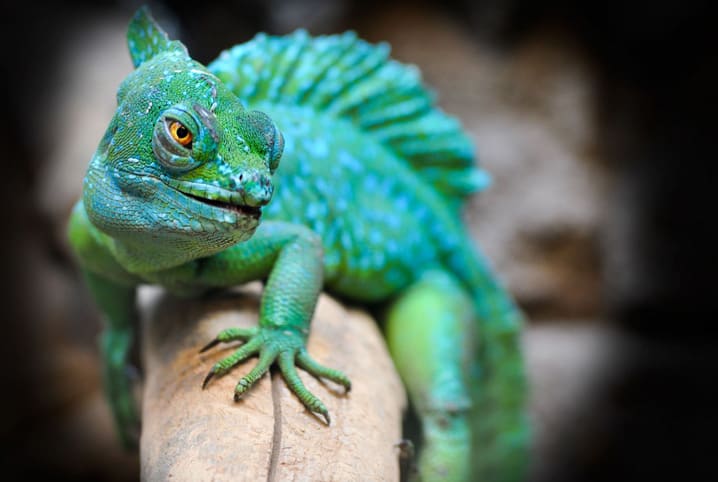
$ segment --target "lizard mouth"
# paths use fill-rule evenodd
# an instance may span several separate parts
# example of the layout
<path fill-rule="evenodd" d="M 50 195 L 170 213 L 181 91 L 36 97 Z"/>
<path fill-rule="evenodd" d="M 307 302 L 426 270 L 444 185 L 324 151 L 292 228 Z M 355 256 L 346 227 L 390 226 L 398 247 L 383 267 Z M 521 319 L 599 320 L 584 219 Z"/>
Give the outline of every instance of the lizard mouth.
<path fill-rule="evenodd" d="M 220 208 L 232 211 L 241 215 L 250 217 L 257 220 L 261 217 L 261 208 L 252 206 L 239 204 L 218 200 L 209 199 L 192 194 L 184 192 L 182 193 L 195 200 L 211 206 Z"/>
<path fill-rule="evenodd" d="M 261 208 L 244 203 L 240 193 L 229 191 L 223 189 L 205 185 L 199 183 L 185 182 L 169 179 L 163 179 L 163 182 L 171 188 L 194 201 L 216 208 L 234 213 L 246 218 L 250 218 L 257 221 L 261 218 Z"/>

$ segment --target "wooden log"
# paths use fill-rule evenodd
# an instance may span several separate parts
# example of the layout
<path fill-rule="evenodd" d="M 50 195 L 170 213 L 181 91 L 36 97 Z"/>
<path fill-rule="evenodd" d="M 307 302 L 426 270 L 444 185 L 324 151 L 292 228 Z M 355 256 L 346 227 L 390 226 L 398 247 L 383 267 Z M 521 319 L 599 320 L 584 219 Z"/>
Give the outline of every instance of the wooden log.
<path fill-rule="evenodd" d="M 208 481 L 305 480 L 310 481 L 399 480 L 398 443 L 401 437 L 401 422 L 406 400 L 404 391 L 376 324 L 363 312 L 346 309 L 325 294 L 320 298 L 308 343 L 309 352 L 321 363 L 343 370 L 353 381 L 352 391 L 344 396 L 343 388 L 328 382 L 320 382 L 300 369 L 300 375 L 307 387 L 326 404 L 333 422 L 328 426 L 307 410 L 289 390 L 278 371 L 266 376 L 237 403 L 232 400 L 235 383 L 257 362 L 254 357 L 201 389 L 202 380 L 213 364 L 236 349 L 236 344 L 225 345 L 200 355 L 197 351 L 222 329 L 232 326 L 252 326 L 256 324 L 259 301 L 259 288 L 235 291 L 201 300 L 179 300 L 154 289 L 143 288 L 140 294 L 143 339 L 142 352 L 145 375 L 142 409 L 143 425 L 140 450 L 142 479 L 147 481 L 166 480 Z"/>

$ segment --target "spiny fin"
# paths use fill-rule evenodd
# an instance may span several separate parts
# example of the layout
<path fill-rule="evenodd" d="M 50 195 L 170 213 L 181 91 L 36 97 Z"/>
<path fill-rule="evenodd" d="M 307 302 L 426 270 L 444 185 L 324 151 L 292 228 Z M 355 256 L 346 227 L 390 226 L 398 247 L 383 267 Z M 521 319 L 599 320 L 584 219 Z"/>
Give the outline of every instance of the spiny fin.
<path fill-rule="evenodd" d="M 127 36 L 128 46 L 133 63 L 136 68 L 159 53 L 170 51 L 175 51 L 187 55 L 187 49 L 180 41 L 174 40 L 170 40 L 167 33 L 158 25 L 151 15 L 150 10 L 147 6 L 142 6 L 136 12 L 128 25 Z"/>
<path fill-rule="evenodd" d="M 356 37 L 354 31 L 338 35 L 311 37 L 302 29 L 290 35 L 278 37 L 259 34 L 252 40 L 224 52 L 207 68 L 216 75 L 241 99 L 250 105 L 261 102 L 293 106 L 309 106 L 319 112 L 352 121 L 360 130 L 375 138 L 408 164 L 452 205 L 459 205 L 466 195 L 485 188 L 489 183 L 489 175 L 476 167 L 473 144 L 462 130 L 460 122 L 435 106 L 433 94 L 423 86 L 419 70 L 414 66 L 402 64 L 390 58 L 388 44 L 372 45 Z"/>

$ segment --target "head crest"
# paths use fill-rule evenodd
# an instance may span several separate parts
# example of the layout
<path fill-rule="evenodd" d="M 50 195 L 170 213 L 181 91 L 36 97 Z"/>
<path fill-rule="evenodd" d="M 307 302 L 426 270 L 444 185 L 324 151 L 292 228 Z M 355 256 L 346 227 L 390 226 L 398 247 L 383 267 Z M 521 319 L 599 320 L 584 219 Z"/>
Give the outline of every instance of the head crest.
<path fill-rule="evenodd" d="M 128 47 L 135 67 L 139 67 L 143 63 L 160 53 L 172 51 L 176 51 L 187 55 L 187 49 L 181 42 L 170 40 L 167 33 L 160 27 L 152 17 L 148 6 L 142 6 L 135 14 L 129 24 L 127 33 Z"/>

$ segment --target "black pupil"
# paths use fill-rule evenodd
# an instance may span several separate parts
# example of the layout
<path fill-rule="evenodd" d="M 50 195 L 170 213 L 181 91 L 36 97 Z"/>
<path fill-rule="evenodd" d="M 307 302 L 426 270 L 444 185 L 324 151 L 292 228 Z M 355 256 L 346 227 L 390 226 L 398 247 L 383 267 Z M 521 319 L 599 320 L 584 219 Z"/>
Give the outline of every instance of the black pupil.
<path fill-rule="evenodd" d="M 187 137 L 188 133 L 187 127 L 181 126 L 177 129 L 176 133 L 178 137 L 178 138 L 182 139 L 186 137 Z"/>

